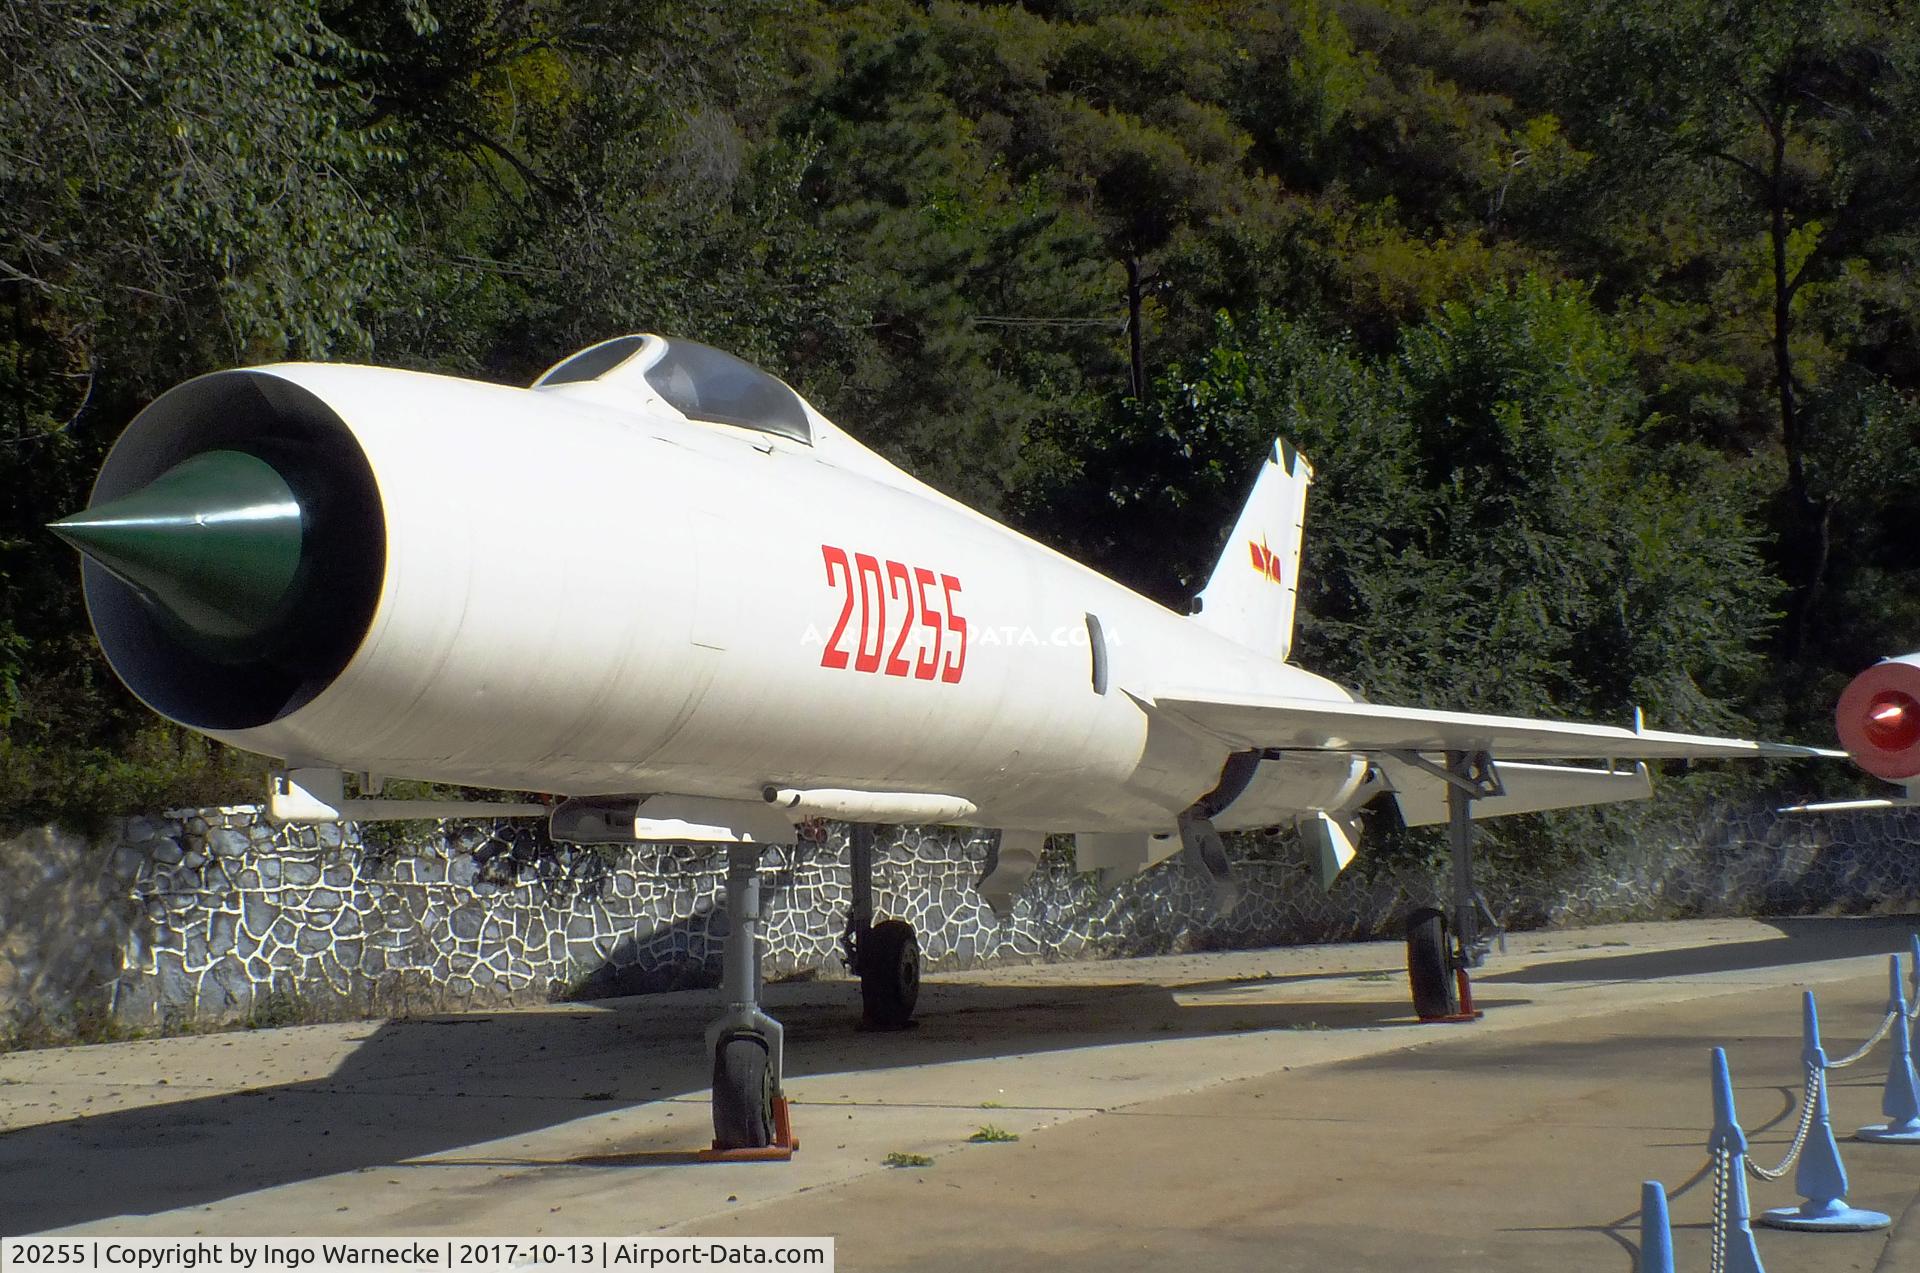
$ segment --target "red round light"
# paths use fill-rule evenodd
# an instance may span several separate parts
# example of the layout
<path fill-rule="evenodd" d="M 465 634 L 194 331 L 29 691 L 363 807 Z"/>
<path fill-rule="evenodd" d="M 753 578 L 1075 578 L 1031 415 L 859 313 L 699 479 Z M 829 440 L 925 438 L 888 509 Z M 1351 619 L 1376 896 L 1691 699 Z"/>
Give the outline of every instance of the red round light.
<path fill-rule="evenodd" d="M 1862 732 L 1873 746 L 1889 752 L 1905 751 L 1920 742 L 1920 701 L 1899 690 L 1886 690 L 1874 696 L 1865 707 Z"/>

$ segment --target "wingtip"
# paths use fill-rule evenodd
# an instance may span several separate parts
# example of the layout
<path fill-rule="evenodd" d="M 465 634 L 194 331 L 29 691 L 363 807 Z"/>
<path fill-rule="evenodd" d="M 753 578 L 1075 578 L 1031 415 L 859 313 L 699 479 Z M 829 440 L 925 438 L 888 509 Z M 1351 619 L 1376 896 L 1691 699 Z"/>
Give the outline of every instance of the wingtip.
<path fill-rule="evenodd" d="M 1837 749 L 1774 743 L 1760 743 L 1760 748 L 1763 755 L 1781 758 L 1850 760 L 1849 752 Z"/>

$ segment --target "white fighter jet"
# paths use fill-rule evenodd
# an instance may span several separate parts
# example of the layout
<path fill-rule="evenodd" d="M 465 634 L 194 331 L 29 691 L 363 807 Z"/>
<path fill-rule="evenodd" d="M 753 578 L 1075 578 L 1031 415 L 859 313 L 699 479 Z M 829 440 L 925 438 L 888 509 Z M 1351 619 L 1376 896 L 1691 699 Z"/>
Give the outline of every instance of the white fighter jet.
<path fill-rule="evenodd" d="M 1180 853 L 1230 906 L 1234 890 L 1220 831 L 1298 826 L 1329 880 L 1354 856 L 1360 806 L 1388 792 L 1408 824 L 1450 823 L 1455 855 L 1452 915 L 1428 908 L 1409 919 L 1409 963 L 1421 1015 L 1447 1016 L 1489 941 L 1472 875 L 1470 819 L 1648 796 L 1648 759 L 1819 755 L 1814 749 L 1733 739 L 1374 704 L 1289 662 L 1309 464 L 1282 442 L 1266 458 L 1193 614 L 1176 613 L 936 492 L 857 443 L 778 379 L 724 352 L 688 341 L 633 334 L 573 354 L 525 389 L 370 366 L 283 364 L 209 374 L 168 391 L 135 418 L 107 458 L 87 510 L 53 527 L 80 550 L 91 621 L 116 672 L 147 705 L 173 721 L 284 763 L 270 776 L 270 815 L 283 821 L 548 813 L 555 838 L 596 842 L 704 842 L 730 845 L 724 1014 L 711 1030 L 716 1146 L 752 1150 L 781 1137 L 781 1029 L 757 1004 L 758 858 L 812 818 L 855 823 L 850 958 L 874 1024 L 903 1025 L 915 1006 L 919 952 L 910 926 L 871 913 L 871 824 L 950 823 L 1000 832 L 980 891 L 1003 909 L 1034 867 L 1047 834 L 1072 833 L 1079 865 L 1113 882 Z M 376 774 L 560 797 L 550 808 L 381 800 Z M 351 799 L 343 775 L 366 775 Z"/>

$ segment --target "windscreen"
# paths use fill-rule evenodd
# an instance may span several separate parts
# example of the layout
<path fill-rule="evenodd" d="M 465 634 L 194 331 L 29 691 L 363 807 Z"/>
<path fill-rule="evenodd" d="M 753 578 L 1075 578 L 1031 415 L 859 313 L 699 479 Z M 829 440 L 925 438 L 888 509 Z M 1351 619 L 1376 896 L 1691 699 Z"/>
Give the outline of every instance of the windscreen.
<path fill-rule="evenodd" d="M 811 429 L 800 397 L 779 379 L 730 354 L 695 342 L 671 339 L 664 354 L 644 373 L 648 382 L 660 396 L 690 419 L 722 423 L 781 435 L 811 444 Z"/>

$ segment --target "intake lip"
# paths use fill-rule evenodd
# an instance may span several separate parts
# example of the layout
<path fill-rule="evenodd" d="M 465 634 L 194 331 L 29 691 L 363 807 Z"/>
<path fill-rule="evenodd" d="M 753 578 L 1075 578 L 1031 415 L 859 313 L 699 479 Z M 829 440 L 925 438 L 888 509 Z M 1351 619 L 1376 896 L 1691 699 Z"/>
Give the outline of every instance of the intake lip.
<path fill-rule="evenodd" d="M 1920 775 L 1920 654 L 1885 660 L 1861 672 L 1844 690 L 1836 708 L 1836 726 L 1841 742 L 1855 761 L 1866 771 L 1888 781 L 1903 781 Z"/>
<path fill-rule="evenodd" d="M 325 689 L 357 652 L 378 607 L 386 566 L 385 519 L 374 474 L 350 428 L 318 395 L 266 370 L 216 372 L 169 390 L 135 418 L 108 456 L 87 510 L 54 525 L 54 531 L 82 551 L 86 599 L 97 636 L 116 673 L 150 708 L 182 724 L 205 730 L 238 730 L 264 725 L 287 715 Z"/>

